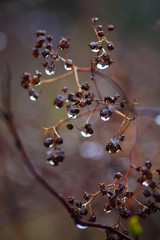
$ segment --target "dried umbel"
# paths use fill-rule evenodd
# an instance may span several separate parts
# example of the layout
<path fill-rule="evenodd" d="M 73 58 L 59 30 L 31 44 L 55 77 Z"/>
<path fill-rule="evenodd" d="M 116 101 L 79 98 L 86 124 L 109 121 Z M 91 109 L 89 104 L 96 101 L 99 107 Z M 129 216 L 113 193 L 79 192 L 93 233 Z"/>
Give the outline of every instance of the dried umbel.
<path fill-rule="evenodd" d="M 46 85 L 60 79 L 74 75 L 76 85 L 76 89 L 70 89 L 65 85 L 53 100 L 53 106 L 58 110 L 63 107 L 66 112 L 66 118 L 60 120 L 56 125 L 49 127 L 43 127 L 45 137 L 44 142 L 44 146 L 46 150 L 46 162 L 53 167 L 58 165 L 64 161 L 65 157 L 65 153 L 62 147 L 64 139 L 61 136 L 61 125 L 67 122 L 66 127 L 68 130 L 77 131 L 80 136 L 85 137 L 92 137 L 97 130 L 92 117 L 97 113 L 100 121 L 104 121 L 107 127 L 108 122 L 112 121 L 114 115 L 118 115 L 123 118 L 120 122 L 118 131 L 112 136 L 106 137 L 105 141 L 107 144 L 103 146 L 107 154 L 118 154 L 122 149 L 121 145 L 127 137 L 126 133 L 129 125 L 136 119 L 132 112 L 135 104 L 135 100 L 130 105 L 125 97 L 116 93 L 110 96 L 107 92 L 103 97 L 98 89 L 96 79 L 98 72 L 108 68 L 112 65 L 113 61 L 110 54 L 115 47 L 113 42 L 108 39 L 111 33 L 115 29 L 114 25 L 110 24 L 106 27 L 102 26 L 101 24 L 97 24 L 98 18 L 94 17 L 91 19 L 96 37 L 88 45 L 91 50 L 93 55 L 90 62 L 91 66 L 88 68 L 83 68 L 77 67 L 69 57 L 70 38 L 66 37 L 61 37 L 58 41 L 57 47 L 52 45 L 53 36 L 47 34 L 45 30 L 39 30 L 35 33 L 37 38 L 35 41 L 33 51 L 33 56 L 37 58 L 40 56 L 43 58 L 42 64 L 46 75 L 52 76 L 56 71 L 56 67 L 59 62 L 63 63 L 65 73 L 54 78 L 46 79 L 37 69 L 33 76 L 27 72 L 23 73 L 21 80 L 21 86 L 28 91 L 31 100 L 36 102 Z M 135 142 L 131 151 L 129 167 L 126 173 L 116 172 L 113 176 L 113 181 L 111 184 L 99 183 L 98 191 L 93 194 L 84 192 L 82 201 L 77 200 L 72 196 L 68 198 L 68 204 L 73 216 L 77 219 L 85 219 L 92 224 L 97 220 L 96 215 L 92 210 L 92 202 L 98 195 L 105 198 L 105 202 L 103 211 L 107 214 L 117 211 L 118 221 L 113 227 L 124 234 L 115 236 L 115 231 L 106 230 L 106 239 L 110 240 L 117 239 L 123 239 L 122 235 L 127 239 L 128 232 L 124 228 L 121 219 L 128 219 L 134 215 L 144 218 L 160 210 L 160 199 L 159 182 L 153 177 L 157 175 L 159 180 L 160 173 L 160 169 L 152 170 L 152 162 L 147 160 L 143 166 L 138 167 L 133 165 L 133 151 L 135 148 Z M 135 198 L 135 193 L 130 190 L 128 184 L 128 180 L 131 170 L 135 170 L 136 173 L 141 175 L 135 180 L 139 184 L 142 190 L 142 194 L 147 201 L 141 202 Z M 90 72 L 90 78 L 86 81 L 79 79 L 79 72 L 86 72 Z M 79 123 L 76 122 L 77 118 L 81 118 L 82 116 L 86 116 L 86 120 Z M 130 208 L 135 203 L 139 208 L 134 211 L 134 207 Z M 36 92 L 35 88 L 41 88 Z"/>

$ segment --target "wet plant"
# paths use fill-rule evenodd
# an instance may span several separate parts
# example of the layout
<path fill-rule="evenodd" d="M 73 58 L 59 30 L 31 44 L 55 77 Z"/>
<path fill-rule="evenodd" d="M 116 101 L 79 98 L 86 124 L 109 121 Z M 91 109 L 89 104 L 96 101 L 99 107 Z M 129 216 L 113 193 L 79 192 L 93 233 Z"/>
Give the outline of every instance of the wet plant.
<path fill-rule="evenodd" d="M 91 20 L 95 34 L 96 40 L 91 41 L 88 45 L 92 53 L 89 67 L 77 67 L 69 56 L 69 49 L 71 46 L 71 39 L 67 37 L 61 37 L 58 42 L 57 47 L 52 45 L 53 36 L 47 34 L 45 30 L 40 30 L 36 31 L 36 39 L 32 51 L 34 58 L 40 58 L 44 67 L 45 77 L 37 69 L 33 76 L 27 72 L 23 73 L 21 79 L 21 85 L 27 92 L 31 101 L 37 101 L 48 84 L 52 83 L 61 79 L 67 78 L 73 74 L 77 89 L 73 91 L 66 86 L 52 99 L 53 105 L 58 112 L 60 108 L 65 108 L 66 117 L 53 126 L 43 127 L 44 135 L 43 145 L 46 150 L 46 161 L 52 168 L 57 167 L 65 161 L 65 150 L 62 148 L 64 140 L 61 135 L 61 127 L 64 123 L 69 131 L 73 131 L 77 134 L 81 135 L 85 138 L 92 137 L 97 130 L 95 125 L 92 122 L 93 116 L 98 115 L 100 121 L 107 125 L 114 115 L 119 115 L 122 119 L 119 123 L 119 128 L 115 130 L 115 135 L 107 137 L 104 147 L 106 154 L 119 155 L 118 151 L 123 151 L 123 145 L 127 139 L 127 131 L 132 122 L 135 128 L 133 141 L 130 145 L 130 153 L 128 167 L 124 175 L 120 172 L 115 172 L 112 183 L 98 183 L 97 191 L 89 194 L 85 188 L 82 198 L 78 201 L 74 196 L 65 197 L 50 185 L 47 182 L 32 163 L 26 152 L 18 135 L 13 121 L 10 103 L 10 91 L 8 91 L 8 95 L 4 96 L 4 107 L 1 112 L 6 121 L 15 140 L 16 146 L 29 170 L 43 186 L 63 204 L 74 220 L 78 228 L 83 229 L 90 227 L 101 228 L 105 230 L 107 240 L 126 239 L 138 238 L 142 231 L 139 219 L 143 219 L 160 210 L 160 192 L 159 188 L 160 180 L 160 169 L 154 166 L 153 162 L 147 159 L 139 166 L 134 165 L 134 156 L 137 140 L 139 124 L 139 118 L 141 114 L 159 114 L 160 110 L 148 109 L 137 109 L 135 99 L 130 103 L 120 85 L 116 83 L 112 78 L 109 78 L 111 82 L 117 86 L 121 93 L 102 96 L 98 88 L 98 84 L 96 80 L 96 76 L 104 74 L 103 70 L 112 67 L 113 61 L 109 53 L 114 50 L 114 43 L 109 40 L 111 32 L 115 30 L 115 26 L 111 24 L 107 26 L 98 25 L 98 18 L 94 16 Z M 116 211 L 117 221 L 111 226 L 97 223 L 98 219 L 96 215 L 96 210 L 92 203 L 99 195 L 99 202 L 103 198 L 105 202 L 102 212 L 108 216 Z M 130 175 L 134 172 L 134 179 L 143 197 L 137 198 L 137 193 L 131 190 L 128 183 Z M 51 77 L 56 73 L 56 65 L 63 62 L 65 74 L 55 77 Z M 84 83 L 79 77 L 79 72 L 90 72 L 90 79 Z M 77 119 L 81 119 L 81 116 L 87 120 L 77 123 Z M 11 85 L 9 76 L 7 82 L 7 87 Z M 46 79 L 46 75 L 52 78 Z"/>

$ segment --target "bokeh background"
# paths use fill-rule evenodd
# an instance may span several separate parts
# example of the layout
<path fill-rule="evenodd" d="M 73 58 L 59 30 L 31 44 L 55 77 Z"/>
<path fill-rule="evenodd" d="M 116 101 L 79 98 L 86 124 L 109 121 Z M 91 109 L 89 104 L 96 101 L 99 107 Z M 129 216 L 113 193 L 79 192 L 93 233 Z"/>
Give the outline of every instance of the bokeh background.
<path fill-rule="evenodd" d="M 72 195 L 82 200 L 83 190 L 93 193 L 97 191 L 99 182 L 111 183 L 115 172 L 120 171 L 124 174 L 128 166 L 129 156 L 133 138 L 134 124 L 128 129 L 123 147 L 123 152 L 113 156 L 105 152 L 105 146 L 108 141 L 118 129 L 122 120 L 119 116 L 113 116 L 112 120 L 106 123 L 102 122 L 97 115 L 92 120 L 95 130 L 94 136 L 87 140 L 82 137 L 78 130 L 68 131 L 65 124 L 60 131 L 64 140 L 64 148 L 66 155 L 64 163 L 56 168 L 47 165 L 45 161 L 45 150 L 43 144 L 44 139 L 42 127 L 52 126 L 66 116 L 65 109 L 57 110 L 53 107 L 53 100 L 65 85 L 69 86 L 69 89 L 74 91 L 76 87 L 73 78 L 68 78 L 52 84 L 46 87 L 37 102 L 31 102 L 26 91 L 20 87 L 20 78 L 24 71 L 34 74 L 36 69 L 42 71 L 44 78 L 49 78 L 45 74 L 41 64 L 41 60 L 32 58 L 32 49 L 35 38 L 35 30 L 44 29 L 54 37 L 53 42 L 57 47 L 59 37 L 66 36 L 70 38 L 71 47 L 69 51 L 69 56 L 77 66 L 88 66 L 93 55 L 88 46 L 89 42 L 97 40 L 92 28 L 90 19 L 94 16 L 99 17 L 99 23 L 106 27 L 110 22 L 116 26 L 116 30 L 108 38 L 115 43 L 115 51 L 111 54 L 114 64 L 104 72 L 115 78 L 122 87 L 131 102 L 136 99 L 139 107 L 149 107 L 160 108 L 160 64 L 160 0 L 137 0 L 131 1 L 121 0 L 77 0 L 58 1 L 50 0 L 0 0 L 0 63 L 1 81 L 6 77 L 6 62 L 9 66 L 12 74 L 12 104 L 16 126 L 27 151 L 32 160 L 40 169 L 47 181 L 67 197 Z M 1 125 L 0 140 L 0 240 L 55 240 L 68 239 L 72 240 L 89 239 L 105 239 L 105 232 L 95 229 L 79 230 L 74 224 L 64 207 L 53 197 L 33 178 L 24 165 L 14 146 L 14 142 L 5 124 L 0 120 Z M 140 127 L 135 158 L 135 162 L 140 165 L 150 158 L 154 163 L 154 167 L 158 167 L 160 154 L 160 123 L 159 118 L 144 117 L 140 118 Z M 152 238 L 158 240 L 160 235 L 159 226 L 160 216 L 156 214 L 141 223 L 144 230 L 140 238 L 148 240 Z M 107 216 L 103 211 L 104 200 L 98 197 L 92 205 L 97 216 L 97 221 L 102 223 L 111 224 L 116 221 L 116 213 Z M 120 92 L 104 78 L 96 77 L 101 94 L 114 94 Z M 134 174 L 130 177 L 130 189 L 137 191 L 137 198 L 142 199 Z M 80 82 L 90 81 L 89 73 L 80 73 Z M 66 72 L 60 63 L 56 68 L 55 77 Z"/>

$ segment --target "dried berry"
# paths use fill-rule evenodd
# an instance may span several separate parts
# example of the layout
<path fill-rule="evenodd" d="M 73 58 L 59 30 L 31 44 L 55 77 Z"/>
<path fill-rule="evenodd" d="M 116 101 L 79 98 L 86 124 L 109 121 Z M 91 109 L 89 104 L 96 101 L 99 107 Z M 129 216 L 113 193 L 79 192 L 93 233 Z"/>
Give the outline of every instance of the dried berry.
<path fill-rule="evenodd" d="M 88 220 L 90 222 L 96 222 L 96 216 L 93 212 L 92 215 L 91 214 Z"/>
<path fill-rule="evenodd" d="M 86 82 L 81 85 L 81 89 L 87 91 L 91 88 L 90 87 L 88 82 Z"/>
<path fill-rule="evenodd" d="M 114 50 L 114 43 L 112 42 L 108 42 L 107 45 L 108 50 Z"/>
<path fill-rule="evenodd" d="M 35 58 L 39 57 L 41 53 L 40 52 L 38 48 L 33 48 L 32 51 L 32 53 Z"/>
<path fill-rule="evenodd" d="M 64 103 L 64 99 L 65 99 L 63 95 L 62 96 L 61 94 L 57 96 L 54 101 L 54 104 L 56 108 L 60 108 L 63 107 Z"/>
<path fill-rule="evenodd" d="M 24 72 L 21 78 L 21 86 L 24 88 L 28 89 L 31 81 L 31 74 L 27 72 Z"/>
<path fill-rule="evenodd" d="M 75 127 L 71 124 L 67 124 L 67 128 L 70 130 L 71 130 Z"/>
<path fill-rule="evenodd" d="M 63 144 L 63 138 L 59 137 L 55 139 L 55 144 L 59 145 Z"/>
<path fill-rule="evenodd" d="M 28 94 L 29 92 L 30 100 L 35 101 L 37 100 L 39 96 L 35 89 L 31 89 L 33 88 L 29 89 Z"/>
<path fill-rule="evenodd" d="M 114 177 L 114 179 L 115 179 L 119 180 L 123 175 L 119 172 L 117 172 Z"/>
<path fill-rule="evenodd" d="M 73 205 L 75 200 L 74 197 L 68 197 L 68 202 L 72 205 Z"/>
<path fill-rule="evenodd" d="M 70 40 L 70 39 L 65 37 L 61 37 L 59 42 L 58 46 L 61 50 L 65 50 L 69 48 L 70 46 L 69 42 Z"/>
<path fill-rule="evenodd" d="M 111 24 L 110 24 L 107 26 L 108 30 L 109 31 L 113 31 L 115 28 L 115 26 Z"/>
<path fill-rule="evenodd" d="M 110 142 L 106 145 L 106 150 L 110 153 L 115 153 L 121 151 L 122 151 L 119 141 L 119 139 L 112 138 L 111 140 L 110 138 Z"/>
<path fill-rule="evenodd" d="M 52 147 L 54 142 L 53 138 L 49 137 L 50 138 L 46 138 L 44 142 L 44 146 L 47 148 Z"/>

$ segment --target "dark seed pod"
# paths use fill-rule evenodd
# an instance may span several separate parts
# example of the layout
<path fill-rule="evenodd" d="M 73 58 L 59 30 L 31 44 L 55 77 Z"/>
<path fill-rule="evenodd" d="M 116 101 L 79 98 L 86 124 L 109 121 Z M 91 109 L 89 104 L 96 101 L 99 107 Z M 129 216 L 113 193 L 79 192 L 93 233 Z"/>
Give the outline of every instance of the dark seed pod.
<path fill-rule="evenodd" d="M 115 28 L 115 26 L 111 24 L 110 24 L 107 26 L 108 30 L 109 31 L 113 31 Z"/>
<path fill-rule="evenodd" d="M 108 42 L 107 45 L 108 50 L 114 50 L 114 43 L 112 42 Z"/>
<path fill-rule="evenodd" d="M 55 144 L 59 145 L 63 144 L 63 138 L 60 137 L 55 139 Z"/>
<path fill-rule="evenodd" d="M 47 148 L 52 147 L 54 142 L 53 138 L 49 137 L 50 138 L 46 138 L 44 142 L 44 146 Z"/>
<path fill-rule="evenodd" d="M 87 91 L 91 88 L 90 87 L 88 82 L 86 82 L 81 85 L 81 89 Z"/>
<path fill-rule="evenodd" d="M 34 48 L 33 47 L 32 52 L 33 57 L 38 58 L 40 55 L 41 54 L 38 48 Z"/>
<path fill-rule="evenodd" d="M 96 216 L 93 212 L 92 215 L 91 214 L 88 220 L 90 222 L 96 222 Z"/>
<path fill-rule="evenodd" d="M 75 200 L 74 197 L 68 197 L 68 202 L 72 205 L 73 205 Z"/>
<path fill-rule="evenodd" d="M 70 40 L 70 39 L 65 37 L 61 37 L 59 42 L 58 46 L 61 50 L 65 50 L 69 48 L 70 46 L 69 42 Z"/>
<path fill-rule="evenodd" d="M 28 89 L 31 81 L 31 74 L 27 72 L 24 72 L 21 78 L 21 86 L 26 89 Z"/>
<path fill-rule="evenodd" d="M 54 104 L 56 108 L 60 108 L 63 107 L 64 103 L 64 96 L 60 94 L 61 95 L 58 95 L 54 101 Z"/>
<path fill-rule="evenodd" d="M 35 89 L 31 89 L 33 88 L 29 89 L 28 93 L 29 93 L 30 98 L 32 101 L 36 101 L 37 100 L 39 96 L 37 92 L 36 93 Z"/>
<path fill-rule="evenodd" d="M 67 124 L 67 128 L 70 130 L 71 130 L 75 127 L 71 124 Z"/>

